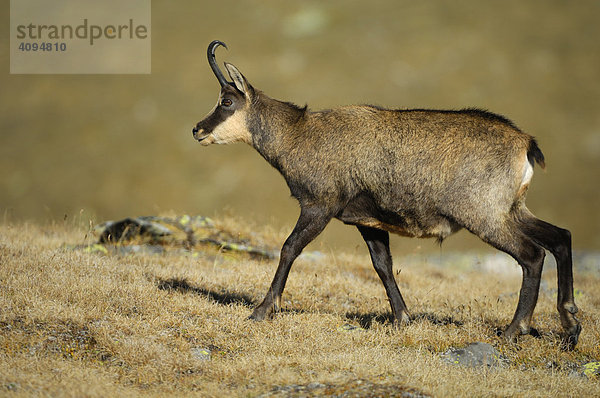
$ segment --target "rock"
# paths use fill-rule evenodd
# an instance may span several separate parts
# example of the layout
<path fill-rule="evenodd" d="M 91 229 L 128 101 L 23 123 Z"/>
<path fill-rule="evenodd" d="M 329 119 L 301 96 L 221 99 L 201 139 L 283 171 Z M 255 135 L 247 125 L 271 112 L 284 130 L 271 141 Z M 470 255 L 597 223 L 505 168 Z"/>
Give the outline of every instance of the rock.
<path fill-rule="evenodd" d="M 583 365 L 583 375 L 589 379 L 600 379 L 600 361 L 593 361 L 587 363 Z"/>
<path fill-rule="evenodd" d="M 120 242 L 120 243 L 129 241 L 137 237 L 147 237 L 154 241 L 159 241 L 163 237 L 171 235 L 171 231 L 167 228 L 159 223 L 147 218 L 140 217 L 138 218 L 128 218 L 118 221 L 109 221 L 103 224 L 104 228 L 99 239 L 99 243 Z"/>
<path fill-rule="evenodd" d="M 249 245 L 232 242 L 226 242 L 209 239 L 207 239 L 202 242 L 207 243 L 212 243 L 217 246 L 222 250 L 227 251 L 239 252 L 243 252 L 255 257 L 261 257 L 270 259 L 275 258 L 275 255 L 269 250 L 256 247 Z"/>
<path fill-rule="evenodd" d="M 507 361 L 492 345 L 481 342 L 476 342 L 460 349 L 451 349 L 442 354 L 442 358 L 446 361 L 453 364 L 457 364 L 470 367 L 480 367 L 484 366 L 491 367 L 496 367 L 501 365 Z"/>
<path fill-rule="evenodd" d="M 119 253 L 124 255 L 129 254 L 162 254 L 166 251 L 162 246 L 158 245 L 132 245 L 128 246 L 121 246 L 117 248 Z"/>
<path fill-rule="evenodd" d="M 238 253 L 248 255 L 254 258 L 273 259 L 279 255 L 278 251 L 262 247 L 258 244 L 254 244 L 250 238 L 240 237 L 236 233 L 217 227 L 212 220 L 206 217 L 182 215 L 176 218 L 148 216 L 133 218 L 127 218 L 117 221 L 107 221 L 95 226 L 94 231 L 99 237 L 98 243 L 84 245 L 65 245 L 70 249 L 81 249 L 91 253 L 128 255 L 129 254 L 162 254 L 174 251 L 178 253 L 191 252 L 193 256 L 197 256 L 199 251 L 204 251 L 208 247 L 216 248 L 219 252 Z"/>
<path fill-rule="evenodd" d="M 83 247 L 84 252 L 91 253 L 99 253 L 105 254 L 109 253 L 105 246 L 101 244 L 96 243 L 94 244 L 88 245 Z"/>
<path fill-rule="evenodd" d="M 347 382 L 339 384 L 325 384 L 317 382 L 313 382 L 308 384 L 295 384 L 291 385 L 274 387 L 271 391 L 261 395 L 258 397 L 362 397 L 393 397 L 416 398 L 426 398 L 430 396 L 413 388 L 402 385 L 394 384 L 375 383 L 365 380 L 352 380 Z"/>
<path fill-rule="evenodd" d="M 211 358 L 211 350 L 207 348 L 197 347 L 193 347 L 190 351 L 192 358 L 202 361 L 209 361 Z"/>

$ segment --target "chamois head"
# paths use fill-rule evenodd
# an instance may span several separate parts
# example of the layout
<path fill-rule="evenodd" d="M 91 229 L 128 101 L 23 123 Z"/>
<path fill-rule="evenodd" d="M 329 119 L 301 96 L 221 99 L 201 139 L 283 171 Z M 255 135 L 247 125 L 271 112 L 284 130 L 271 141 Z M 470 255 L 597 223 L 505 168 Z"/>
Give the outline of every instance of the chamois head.
<path fill-rule="evenodd" d="M 225 62 L 225 68 L 233 82 L 228 82 L 219 68 L 215 59 L 215 49 L 221 45 L 227 48 L 224 42 L 216 40 L 209 44 L 207 51 L 208 61 L 221 86 L 217 103 L 211 112 L 192 129 L 193 135 L 202 145 L 219 144 L 227 144 L 237 142 L 251 143 L 252 139 L 246 123 L 247 112 L 255 91 L 246 79 L 234 65 Z"/>

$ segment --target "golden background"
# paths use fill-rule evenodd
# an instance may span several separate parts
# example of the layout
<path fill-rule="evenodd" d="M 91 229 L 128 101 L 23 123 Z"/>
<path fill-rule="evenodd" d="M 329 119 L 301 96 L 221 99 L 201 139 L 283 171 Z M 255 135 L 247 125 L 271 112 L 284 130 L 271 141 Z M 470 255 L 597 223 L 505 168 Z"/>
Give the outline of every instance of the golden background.
<path fill-rule="evenodd" d="M 337 1 L 325 2 L 237 1 L 231 2 L 177 1 L 152 1 L 152 73 L 148 75 L 9 75 L 9 4 L 2 4 L 0 107 L 0 208 L 4 220 L 61 221 L 65 218 L 84 222 L 170 212 L 215 216 L 231 214 L 254 222 L 291 230 L 299 211 L 282 178 L 251 148 L 243 144 L 203 148 L 192 139 L 191 129 L 214 105 L 220 88 L 206 61 L 206 47 L 213 38 L 224 41 L 230 48 L 217 50 L 217 61 L 234 63 L 253 85 L 273 97 L 318 109 L 353 103 L 369 103 L 392 108 L 445 108 L 482 107 L 509 117 L 523 130 L 537 137 L 547 161 L 547 173 L 537 168 L 527 204 L 538 217 L 572 230 L 574 249 L 600 250 L 599 175 L 600 153 L 600 1 L 425 1 Z M 334 221 L 320 239 L 329 247 L 357 247 L 362 244 L 357 232 Z M 395 238 L 394 246 L 408 250 L 438 250 L 435 242 Z M 444 248 L 484 248 L 464 231 L 444 244 Z"/>

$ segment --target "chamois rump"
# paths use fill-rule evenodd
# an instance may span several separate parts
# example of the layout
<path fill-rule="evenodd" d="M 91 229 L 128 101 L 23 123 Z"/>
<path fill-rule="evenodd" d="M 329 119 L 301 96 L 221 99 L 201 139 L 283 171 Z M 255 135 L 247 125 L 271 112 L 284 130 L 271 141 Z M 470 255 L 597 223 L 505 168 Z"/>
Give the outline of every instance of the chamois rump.
<path fill-rule="evenodd" d="M 299 201 L 300 215 L 293 230 L 283 245 L 274 279 L 262 303 L 255 308 L 250 319 L 262 320 L 280 309 L 282 294 L 292 263 L 307 244 L 313 240 L 333 218 L 357 227 L 369 250 L 373 265 L 385 288 L 396 325 L 410 321 L 409 313 L 393 275 L 388 232 L 411 237 L 433 237 L 441 240 L 464 228 L 494 247 L 512 256 L 522 267 L 523 276 L 516 313 L 503 335 L 513 342 L 519 334 L 529 334 L 531 320 L 537 300 L 546 248 L 556 257 L 558 276 L 558 292 L 557 307 L 564 333 L 563 345 L 570 350 L 576 345 L 582 327 L 574 315 L 579 311 L 574 301 L 570 232 L 536 218 L 525 205 L 525 196 L 532 177 L 534 163 L 544 167 L 544 157 L 534 138 L 500 115 L 476 109 L 452 110 L 391 110 L 369 105 L 352 106 L 316 111 L 271 98 L 253 87 L 234 65 L 224 63 L 232 82 L 226 80 L 216 62 L 214 49 L 225 43 L 213 40 L 207 50 L 209 64 L 221 87 L 216 107 L 193 128 L 193 137 L 203 145 L 244 142 L 252 146 L 284 177 L 293 197 Z"/>

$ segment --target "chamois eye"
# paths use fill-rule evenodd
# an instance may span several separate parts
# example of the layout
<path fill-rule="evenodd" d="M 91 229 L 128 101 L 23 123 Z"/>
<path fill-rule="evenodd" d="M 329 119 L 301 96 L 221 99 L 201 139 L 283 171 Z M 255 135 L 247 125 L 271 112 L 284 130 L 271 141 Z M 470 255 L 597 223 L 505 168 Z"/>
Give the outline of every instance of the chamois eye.
<path fill-rule="evenodd" d="M 221 105 L 225 107 L 229 107 L 233 104 L 232 100 L 226 98 L 221 101 Z"/>

